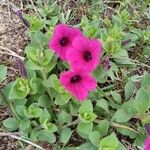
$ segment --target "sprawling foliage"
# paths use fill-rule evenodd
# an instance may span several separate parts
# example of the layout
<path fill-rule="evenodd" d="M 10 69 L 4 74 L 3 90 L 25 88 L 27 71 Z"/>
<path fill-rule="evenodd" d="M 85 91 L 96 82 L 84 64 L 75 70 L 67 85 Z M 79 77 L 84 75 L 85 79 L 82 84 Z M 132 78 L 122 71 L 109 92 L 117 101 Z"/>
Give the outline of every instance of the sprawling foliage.
<path fill-rule="evenodd" d="M 116 9 L 101 1 L 90 1 L 80 0 L 82 5 L 90 4 L 86 11 L 86 15 L 80 15 L 81 22 L 75 24 L 71 24 L 73 16 L 69 9 L 67 13 L 63 13 L 62 8 L 56 3 L 47 2 L 44 6 L 40 0 L 37 0 L 36 5 L 40 17 L 32 13 L 29 15 L 24 15 L 30 26 L 27 31 L 30 41 L 25 49 L 25 57 L 23 69 L 21 76 L 14 81 L 5 86 L 1 91 L 1 95 L 0 100 L 1 104 L 6 105 L 12 110 L 12 117 L 3 121 L 3 127 L 9 131 L 14 131 L 18 130 L 22 135 L 22 137 L 33 142 L 45 141 L 51 144 L 53 149 L 74 150 L 74 149 L 103 150 L 107 149 L 112 150 L 126 150 L 126 146 L 122 139 L 122 135 L 127 138 L 134 147 L 142 148 L 146 135 L 145 124 L 150 123 L 150 115 L 149 111 L 150 105 L 150 74 L 147 70 L 150 68 L 147 64 L 150 54 L 149 48 L 150 38 L 150 26 L 146 26 L 141 28 L 134 24 L 140 24 L 141 19 L 138 15 L 145 17 L 150 22 L 150 16 L 147 9 L 148 1 L 145 1 L 142 6 L 140 2 L 132 0 L 133 4 L 130 3 L 131 1 L 120 1 L 116 3 Z M 98 83 L 96 90 L 90 93 L 86 101 L 80 102 L 64 89 L 60 82 L 59 77 L 60 72 L 70 69 L 68 63 L 61 61 L 48 46 L 49 40 L 53 36 L 54 27 L 60 22 L 69 24 L 80 28 L 87 37 L 100 39 L 103 46 L 103 53 L 99 65 L 92 74 L 96 79 Z M 0 69 L 0 83 L 5 79 L 7 72 L 7 68 L 1 64 Z M 114 12 L 109 18 L 104 12 L 110 9 Z M 70 141 L 76 141 L 75 136 L 82 140 L 80 145 L 78 141 L 74 144 Z M 136 7 L 139 7 L 140 11 L 144 10 L 144 14 L 139 13 Z M 137 6 L 132 8 L 133 5 Z"/>

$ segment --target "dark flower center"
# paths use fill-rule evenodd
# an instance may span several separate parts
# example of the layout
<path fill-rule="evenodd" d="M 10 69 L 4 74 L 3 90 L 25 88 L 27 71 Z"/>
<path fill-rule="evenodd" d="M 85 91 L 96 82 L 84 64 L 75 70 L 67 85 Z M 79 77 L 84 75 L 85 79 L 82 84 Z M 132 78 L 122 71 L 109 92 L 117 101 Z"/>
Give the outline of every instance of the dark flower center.
<path fill-rule="evenodd" d="M 81 81 L 81 76 L 80 75 L 76 75 L 74 76 L 70 79 L 71 84 L 72 83 L 76 83 L 80 81 Z"/>
<path fill-rule="evenodd" d="M 68 44 L 69 40 L 67 37 L 64 37 L 59 40 L 61 41 L 59 41 L 61 46 L 66 46 Z"/>
<path fill-rule="evenodd" d="M 90 52 L 89 51 L 85 51 L 83 55 L 84 58 L 86 62 L 89 62 L 92 58 L 92 56 Z"/>

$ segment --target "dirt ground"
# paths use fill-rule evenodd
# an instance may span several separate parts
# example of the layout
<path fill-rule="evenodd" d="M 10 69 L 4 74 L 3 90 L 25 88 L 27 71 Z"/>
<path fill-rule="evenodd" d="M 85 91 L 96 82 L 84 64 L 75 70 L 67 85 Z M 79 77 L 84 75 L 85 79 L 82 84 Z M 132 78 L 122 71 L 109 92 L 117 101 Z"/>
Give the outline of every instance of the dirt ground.
<path fill-rule="evenodd" d="M 24 26 L 16 14 L 11 8 L 11 6 L 8 2 L 7 0 L 1 0 L 3 1 L 0 5 L 0 64 L 7 64 L 5 65 L 9 66 L 9 75 L 8 73 L 9 78 L 7 78 L 6 82 L 9 82 L 9 80 L 13 80 L 17 73 L 16 62 L 16 57 L 12 57 L 14 51 L 16 53 L 20 56 L 24 55 L 23 54 L 23 50 L 25 46 L 27 41 L 27 37 L 25 35 L 25 30 L 26 30 Z M 19 10 L 19 5 L 18 8 Z M 13 0 L 15 1 L 17 0 Z"/>
<path fill-rule="evenodd" d="M 23 56 L 23 51 L 27 41 L 27 36 L 26 38 L 25 31 L 26 29 L 12 8 L 11 3 L 8 2 L 8 0 L 0 0 L 1 1 L 0 4 L 0 64 L 4 64 L 4 65 L 8 66 L 8 74 L 7 78 L 4 83 L 0 85 L 0 87 L 4 86 L 6 84 L 10 81 L 14 80 L 16 76 L 18 73 L 18 71 L 16 63 L 16 57 L 12 56 L 15 54 L 20 55 L 18 56 Z M 1 136 L 1 133 L 0 135 L 0 150 L 17 150 L 18 144 L 14 139 L 7 137 Z M 9 109 L 4 107 L 0 106 L 0 134 L 2 130 L 1 127 L 2 120 L 7 118 L 7 117 L 11 115 Z M 20 1 L 18 0 L 17 4 L 16 1 L 17 0 L 13 0 L 12 3 L 16 5 L 19 9 L 20 7 L 18 2 Z"/>

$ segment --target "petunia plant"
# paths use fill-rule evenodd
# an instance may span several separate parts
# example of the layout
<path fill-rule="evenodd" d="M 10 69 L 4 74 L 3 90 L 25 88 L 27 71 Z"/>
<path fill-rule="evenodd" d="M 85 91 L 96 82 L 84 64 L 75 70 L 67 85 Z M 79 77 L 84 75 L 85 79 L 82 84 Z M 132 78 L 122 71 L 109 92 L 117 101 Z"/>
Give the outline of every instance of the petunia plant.
<path fill-rule="evenodd" d="M 148 71 L 143 72 L 142 76 L 136 74 L 134 68 L 142 65 L 129 57 L 128 49 L 135 47 L 135 42 L 140 40 L 146 44 L 148 40 L 147 28 L 143 35 L 139 35 L 141 31 L 132 30 L 127 33 L 125 30 L 126 23 L 128 22 L 129 13 L 126 9 L 119 14 L 113 15 L 112 20 L 108 18 L 99 19 L 98 17 L 93 15 L 90 19 L 85 16 L 82 17 L 80 22 L 75 26 L 65 23 L 68 19 L 58 17 L 59 8 L 55 2 L 52 6 L 56 9 L 50 9 L 46 6 L 43 8 L 39 7 L 38 11 L 41 17 L 41 19 L 33 15 L 25 17 L 28 22 L 27 36 L 31 39 L 25 49 L 25 60 L 16 60 L 19 70 L 20 75 L 16 80 L 9 83 L 0 90 L 0 103 L 9 107 L 13 115 L 2 122 L 4 129 L 10 132 L 19 131 L 20 137 L 31 142 L 42 146 L 46 143 L 50 144 L 51 148 L 55 150 L 73 150 L 77 149 L 90 150 L 126 150 L 126 144 L 124 141 L 123 136 L 132 143 L 133 147 L 149 149 L 149 137 L 146 132 L 145 127 L 150 121 L 150 75 Z M 0 83 L 5 80 L 7 72 L 7 67 L 0 65 Z M 26 144 L 21 144 L 22 149 L 25 149 Z"/>

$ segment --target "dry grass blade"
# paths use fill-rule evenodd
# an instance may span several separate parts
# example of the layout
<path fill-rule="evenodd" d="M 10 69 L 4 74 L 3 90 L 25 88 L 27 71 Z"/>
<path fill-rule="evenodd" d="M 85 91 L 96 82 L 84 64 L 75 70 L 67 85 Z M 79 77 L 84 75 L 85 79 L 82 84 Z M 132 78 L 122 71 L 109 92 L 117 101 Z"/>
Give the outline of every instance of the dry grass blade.
<path fill-rule="evenodd" d="M 1 49 L 8 52 L 4 53 L 18 58 L 22 60 L 24 60 L 24 57 L 20 56 L 16 53 L 13 51 L 12 51 L 9 49 L 2 46 L 0 46 L 0 50 Z M 2 51 L 2 53 L 3 53 L 3 52 Z"/>
<path fill-rule="evenodd" d="M 22 137 L 18 136 L 19 135 L 14 133 L 0 132 L 0 136 L 8 136 L 15 139 L 22 141 L 35 147 L 41 150 L 44 150 L 42 147 L 26 139 Z"/>

